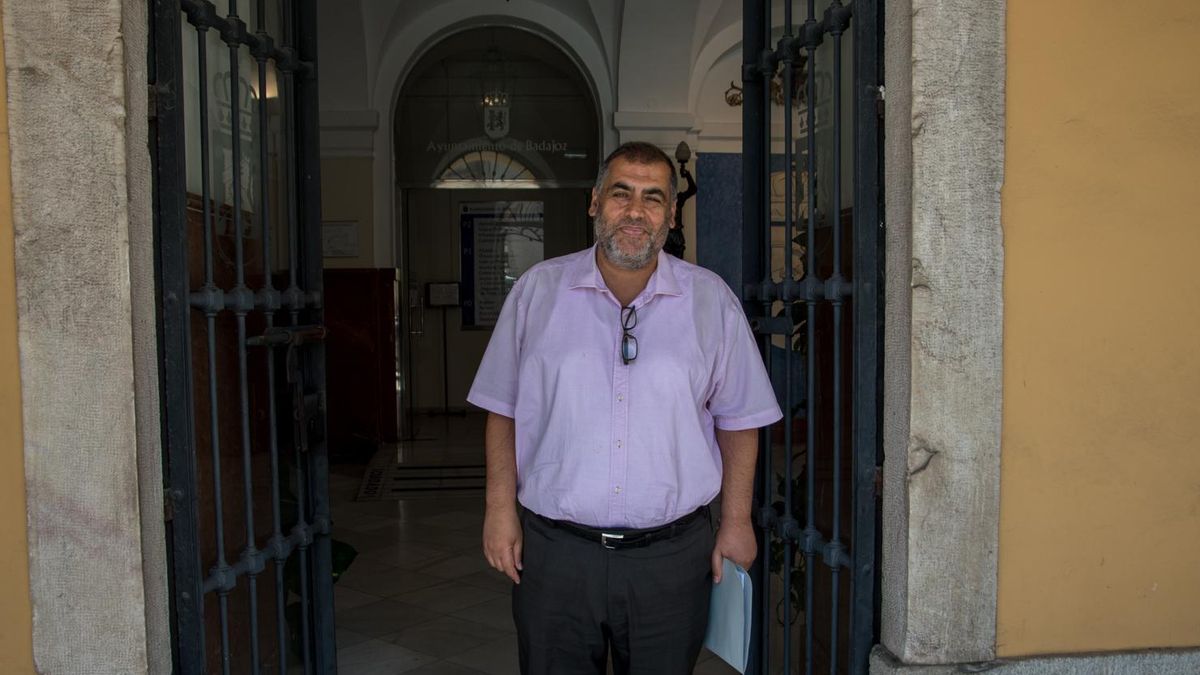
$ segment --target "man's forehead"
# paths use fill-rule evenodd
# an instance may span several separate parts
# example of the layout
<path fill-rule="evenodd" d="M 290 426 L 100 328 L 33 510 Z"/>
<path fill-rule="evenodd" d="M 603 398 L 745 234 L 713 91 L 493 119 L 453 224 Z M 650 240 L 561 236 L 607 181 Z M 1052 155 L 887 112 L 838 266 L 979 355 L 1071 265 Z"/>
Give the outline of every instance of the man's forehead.
<path fill-rule="evenodd" d="M 623 182 L 644 187 L 648 184 L 652 184 L 664 189 L 667 187 L 672 172 L 671 168 L 660 162 L 652 162 L 646 163 L 626 160 L 625 158 L 616 158 L 609 164 L 605 188 L 609 187 L 618 182 Z"/>

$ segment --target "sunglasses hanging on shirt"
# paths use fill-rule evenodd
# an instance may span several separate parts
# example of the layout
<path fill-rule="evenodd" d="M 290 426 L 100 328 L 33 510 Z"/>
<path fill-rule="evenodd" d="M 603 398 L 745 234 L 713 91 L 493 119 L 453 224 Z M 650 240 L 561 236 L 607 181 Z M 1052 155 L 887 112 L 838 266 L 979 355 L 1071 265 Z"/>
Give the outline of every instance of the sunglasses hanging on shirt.
<path fill-rule="evenodd" d="M 623 331 L 621 342 L 621 357 L 624 364 L 627 365 L 636 359 L 638 354 L 638 343 L 636 337 L 629 332 L 637 326 L 637 314 L 634 306 L 622 307 L 621 314 L 622 327 Z"/>

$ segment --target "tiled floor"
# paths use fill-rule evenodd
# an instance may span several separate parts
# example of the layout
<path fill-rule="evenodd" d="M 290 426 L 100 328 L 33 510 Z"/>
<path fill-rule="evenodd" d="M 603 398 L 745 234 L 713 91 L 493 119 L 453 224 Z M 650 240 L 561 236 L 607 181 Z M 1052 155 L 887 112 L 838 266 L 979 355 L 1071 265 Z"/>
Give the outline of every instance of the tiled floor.
<path fill-rule="evenodd" d="M 364 465 L 334 465 L 330 485 L 335 523 L 333 536 L 358 548 L 359 555 L 335 586 L 339 672 L 348 675 L 385 674 L 440 675 L 514 675 L 519 672 L 510 600 L 510 582 L 487 565 L 480 548 L 483 507 L 482 496 L 431 496 L 395 501 L 354 502 Z M 395 449 L 397 461 L 426 464 L 482 463 L 482 416 L 428 418 L 418 431 L 423 440 L 405 443 Z M 701 675 L 725 675 L 736 672 L 705 651 L 694 673 Z"/>

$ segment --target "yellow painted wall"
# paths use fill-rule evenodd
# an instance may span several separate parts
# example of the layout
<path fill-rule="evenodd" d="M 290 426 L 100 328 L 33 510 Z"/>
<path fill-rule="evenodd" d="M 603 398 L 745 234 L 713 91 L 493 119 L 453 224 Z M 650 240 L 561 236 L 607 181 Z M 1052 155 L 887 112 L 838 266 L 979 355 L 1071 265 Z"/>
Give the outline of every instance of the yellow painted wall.
<path fill-rule="evenodd" d="M 33 673 L 26 509 L 23 458 L 22 415 L 18 352 L 14 257 L 14 245 L 7 109 L 3 102 L 7 101 L 6 80 L 0 76 L 0 570 L 4 570 L 0 577 L 0 673 Z M 3 38 L 0 33 L 0 74 L 4 73 Z"/>
<path fill-rule="evenodd" d="M 1164 0 L 1150 4 L 1108 0 L 1009 0 L 1006 164 L 1002 214 L 1005 235 L 1004 390 L 997 652 L 1004 655 L 1200 645 L 1200 126 L 1200 4 L 1194 0 Z"/>
<path fill-rule="evenodd" d="M 321 160 L 322 206 L 322 221 L 357 222 L 359 255 L 353 258 L 345 257 L 326 257 L 323 265 L 328 268 L 374 268 L 373 180 L 373 158 L 325 158 Z"/>

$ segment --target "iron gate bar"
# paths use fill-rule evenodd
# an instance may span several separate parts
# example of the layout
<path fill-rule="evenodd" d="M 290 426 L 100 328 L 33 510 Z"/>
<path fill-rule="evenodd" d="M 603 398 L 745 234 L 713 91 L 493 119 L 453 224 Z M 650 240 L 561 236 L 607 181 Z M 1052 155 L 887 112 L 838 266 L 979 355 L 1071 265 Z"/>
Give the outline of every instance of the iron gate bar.
<path fill-rule="evenodd" d="M 184 83 L 181 49 L 161 48 L 162 41 L 174 45 L 183 30 L 178 6 L 169 0 L 154 0 L 151 7 L 150 72 L 155 108 L 152 120 L 154 175 L 154 219 L 156 246 L 156 275 L 159 281 L 158 333 L 160 353 L 174 356 L 176 360 L 160 368 L 164 472 L 168 488 L 166 498 L 171 514 L 167 524 L 168 536 L 180 545 L 168 547 L 171 573 L 168 577 L 174 609 L 171 615 L 173 650 L 173 671 L 184 672 L 182 664 L 202 662 L 206 630 L 202 617 L 203 598 L 198 524 L 199 506 L 195 488 L 197 477 L 194 424 L 190 312 L 188 304 L 188 249 L 186 239 L 162 235 L 166 232 L 186 232 L 187 195 L 182 185 L 186 170 L 184 119 L 180 113 Z"/>
<path fill-rule="evenodd" d="M 762 447 L 763 469 L 763 517 L 760 522 L 763 538 L 767 543 L 763 556 L 760 599 L 762 603 L 762 665 L 755 670 L 768 669 L 770 662 L 770 564 L 774 540 L 772 534 L 779 525 L 779 517 L 772 505 L 775 474 L 772 465 L 774 450 L 770 430 L 764 430 Z M 770 81 L 774 77 L 776 64 L 775 54 L 764 55 L 757 74 L 762 108 L 760 136 L 756 143 L 762 150 L 761 156 L 762 177 L 760 189 L 763 204 L 770 204 L 770 181 L 765 179 L 770 176 Z M 768 226 L 767 232 L 763 234 L 763 248 L 761 265 L 764 284 L 772 279 L 772 233 Z M 771 32 L 770 27 L 770 1 L 763 5 L 762 35 L 760 49 L 770 43 Z M 763 335 L 763 357 L 770 366 L 774 338 L 771 332 Z M 763 303 L 762 316 L 772 323 L 772 302 Z M 791 339 L 791 323 L 784 319 L 782 329 L 786 330 L 784 339 L 785 349 Z M 770 208 L 766 207 L 759 221 L 770 223 Z M 781 539 L 782 545 L 788 545 L 785 539 Z M 750 58 L 755 58 L 751 51 Z M 761 228 L 751 227 L 756 231 Z"/>
<path fill-rule="evenodd" d="M 883 134 L 879 104 L 882 100 L 883 66 L 882 50 L 885 4 L 876 0 L 855 0 L 853 25 L 854 63 L 854 192 L 853 255 L 855 295 L 853 306 L 853 377 L 852 442 L 855 449 L 853 468 L 853 564 L 851 576 L 851 672 L 857 675 L 867 673 L 870 647 L 877 641 L 879 607 L 876 586 L 878 582 L 876 555 L 878 543 L 876 474 L 883 457 L 881 444 L 883 367 L 881 334 L 883 318 L 883 166 L 880 160 Z"/>
<path fill-rule="evenodd" d="M 833 417 L 832 425 L 833 473 L 833 511 L 830 541 L 825 550 L 824 561 L 831 571 L 830 675 L 837 675 L 839 626 L 840 569 L 844 547 L 840 540 L 841 525 L 842 431 L 842 324 L 843 301 L 839 296 L 831 299 L 833 315 L 833 359 L 834 373 L 832 385 Z M 841 81 L 842 65 L 841 42 L 842 33 L 850 21 L 850 10 L 840 4 L 840 0 L 832 0 L 826 9 L 824 21 L 833 39 L 833 184 L 831 200 L 833 243 L 833 256 L 830 282 L 838 282 L 842 280 L 841 262 L 842 238 L 841 199 L 841 110 Z M 815 128 L 810 131 L 810 135 L 815 135 Z"/>
<path fill-rule="evenodd" d="M 285 188 L 288 224 L 289 284 L 284 293 L 285 305 L 289 310 L 292 325 L 300 324 L 299 312 L 304 308 L 304 292 L 298 287 L 299 246 L 296 202 L 297 194 L 297 175 L 295 170 L 296 152 L 293 141 L 295 134 L 294 107 L 295 103 L 294 88 L 294 71 L 284 69 L 280 92 L 283 103 L 284 135 L 287 140 L 284 144 L 286 175 Z M 293 18 L 289 0 L 283 0 L 283 42 L 285 51 L 292 52 L 292 43 L 294 32 Z"/>
<path fill-rule="evenodd" d="M 816 373 L 816 299 L 807 299 L 806 304 L 806 368 L 807 386 L 805 394 L 807 415 L 806 434 L 806 524 L 803 535 L 802 548 L 805 560 L 805 674 L 812 675 L 814 662 L 814 637 L 813 607 L 815 552 L 813 548 L 814 539 L 819 537 L 815 523 L 815 457 L 817 449 L 817 424 L 816 405 L 818 393 Z M 808 287 L 813 289 L 817 275 L 816 244 L 816 146 L 815 89 L 816 51 L 822 40 L 823 31 L 815 18 L 815 0 L 808 0 L 806 21 L 804 27 L 804 46 L 807 51 L 806 105 L 807 143 L 807 187 L 808 203 L 806 235 L 806 264 L 805 275 Z M 785 657 L 785 672 L 789 665 Z M 785 206 L 790 210 L 793 206 L 789 203 Z"/>
<path fill-rule="evenodd" d="M 252 337 L 247 340 L 247 344 L 251 346 L 295 346 L 318 342 L 325 339 L 328 330 L 322 325 L 298 325 L 296 326 L 269 327 L 264 331 L 263 335 Z"/>
<path fill-rule="evenodd" d="M 304 295 L 298 285 L 300 253 L 300 239 L 299 222 L 296 218 L 296 190 L 295 105 L 295 72 L 283 70 L 283 85 L 284 157 L 284 164 L 287 168 L 288 250 L 288 288 L 284 294 L 293 324 L 300 324 L 300 312 L 304 303 Z M 310 576 L 310 554 L 311 536 L 306 536 L 301 542 L 296 565 L 300 566 L 300 659 L 306 675 L 312 673 L 313 664 L 312 623 L 311 611 L 312 599 L 307 581 Z M 304 460 L 305 446 L 304 421 L 293 411 L 293 448 L 296 470 L 296 528 L 308 533 L 308 489 Z M 284 0 L 283 5 L 283 45 L 291 48 L 295 35 L 295 27 L 292 7 Z M 293 387 L 292 392 L 293 403 L 304 390 L 302 379 L 292 364 L 288 364 L 288 381 Z"/>
<path fill-rule="evenodd" d="M 221 36 L 229 49 L 231 126 L 233 214 L 235 254 L 235 287 L 229 295 L 233 302 L 233 309 L 236 322 L 240 425 L 242 458 L 245 543 L 241 556 L 248 587 L 250 668 L 254 675 L 260 671 L 257 576 L 263 570 L 263 562 L 256 549 L 251 448 L 250 411 L 246 341 L 247 336 L 246 323 L 247 313 L 254 309 L 254 294 L 245 284 L 244 228 L 242 223 L 241 118 L 239 51 L 247 36 L 246 26 L 237 13 L 237 0 L 228 0 L 229 13 Z"/>
<path fill-rule="evenodd" d="M 196 32 L 199 76 L 198 88 L 203 232 L 204 278 L 202 297 L 208 301 L 203 310 L 206 323 L 210 440 L 214 502 L 216 561 L 209 575 L 216 580 L 218 604 L 222 672 L 227 675 L 230 671 L 228 594 L 236 585 L 236 576 L 230 572 L 225 549 L 218 406 L 218 386 L 216 364 L 216 319 L 219 309 L 215 305 L 224 306 L 223 293 L 214 283 L 213 241 L 214 235 L 212 224 L 210 178 L 210 145 L 208 115 L 207 26 L 193 24 Z M 185 248 L 188 241 L 186 222 L 181 230 Z M 211 589 L 207 580 L 203 587 L 206 593 Z M 194 17 L 192 12 L 188 12 L 189 24 Z M 197 294 L 193 293 L 192 297 L 195 304 Z"/>
<path fill-rule="evenodd" d="M 301 531 L 298 527 L 287 536 L 281 536 L 279 540 L 268 540 L 268 546 L 263 549 L 256 550 L 252 558 L 242 558 L 220 572 L 214 571 L 203 580 L 203 592 L 207 593 L 218 590 L 224 587 L 234 588 L 239 577 L 248 575 L 254 569 L 264 569 L 267 561 L 274 558 L 276 553 L 280 554 L 285 560 L 291 552 L 297 549 L 302 542 L 311 537 L 312 532 L 306 527 Z"/>
<path fill-rule="evenodd" d="M 295 164 L 294 75 L 293 70 L 284 70 L 280 93 L 283 106 L 284 128 L 285 200 L 288 222 L 289 284 L 284 293 L 284 303 L 288 310 L 292 326 L 300 323 L 300 313 L 304 304 L 304 294 L 298 285 L 299 238 L 296 203 L 297 192 Z M 309 548 L 312 540 L 308 521 L 307 487 L 301 427 L 302 420 L 294 420 L 293 447 L 294 461 L 297 472 L 296 481 L 297 520 L 292 532 L 299 534 L 297 564 L 300 570 L 301 660 L 304 675 L 312 673 L 311 602 L 308 582 L 310 563 Z M 283 42 L 285 51 L 291 52 L 294 33 L 293 10 L 287 0 L 283 0 Z M 287 380 L 293 387 L 292 397 L 295 398 L 297 373 L 290 362 L 287 367 Z"/>
<path fill-rule="evenodd" d="M 275 313 L 280 307 L 279 294 L 273 284 L 268 165 L 269 167 L 269 134 L 267 98 L 267 70 L 273 42 L 267 31 L 266 22 L 265 0 L 258 0 L 256 17 L 257 27 L 257 44 L 251 49 L 258 66 L 259 89 L 258 106 L 259 119 L 260 215 L 264 280 L 258 296 L 260 305 L 265 309 L 265 333 L 270 333 L 274 328 Z M 285 564 L 292 547 L 282 534 L 281 498 L 275 384 L 275 350 L 268 347 L 266 354 L 268 405 L 268 447 L 271 478 L 272 532 L 267 549 L 274 563 L 274 575 L 278 672 L 282 675 L 288 672 L 288 655 L 286 613 L 286 591 L 284 575 Z"/>
<path fill-rule="evenodd" d="M 305 219 L 308 238 L 304 249 L 308 257 L 304 268 L 307 275 L 308 298 L 313 308 L 310 312 L 315 323 L 324 323 L 322 305 L 324 278 L 320 221 L 320 125 L 318 117 L 319 104 L 317 74 L 317 2 L 308 1 L 300 7 L 300 53 L 312 67 L 305 69 L 300 90 L 300 110 L 302 117 L 299 139 L 302 153 L 300 165 L 304 170 Z M 318 665 L 326 673 L 333 673 L 337 669 L 336 634 L 334 623 L 334 564 L 329 536 L 332 529 L 329 499 L 329 455 L 323 427 L 312 456 L 313 469 L 312 480 L 317 499 L 313 507 L 313 526 L 319 534 L 315 552 L 317 578 L 328 579 L 330 583 L 317 585 L 317 635 L 325 649 L 319 654 Z M 320 357 L 307 360 L 308 376 L 316 388 L 312 394 L 317 403 L 319 415 L 313 418 L 320 425 L 325 420 L 325 373 L 324 344 L 318 344 L 312 348 Z"/>
<path fill-rule="evenodd" d="M 778 525 L 778 520 L 771 504 L 774 490 L 772 460 L 773 450 L 770 430 L 763 432 L 764 511 L 769 512 L 769 516 L 762 519 L 763 537 L 765 541 L 763 571 L 760 582 L 760 595 L 762 599 L 762 670 L 770 666 L 770 564 L 773 539 L 771 534 Z M 772 52 L 763 54 L 758 74 L 762 110 L 760 136 L 755 140 L 762 149 L 761 165 L 764 177 L 770 175 L 771 153 L 771 93 L 770 86 L 777 64 L 776 54 Z M 764 282 L 772 281 L 772 234 L 770 230 L 771 215 L 768 206 L 758 222 L 768 222 L 768 231 L 763 234 L 763 256 L 760 263 Z M 771 2 L 763 4 L 763 17 L 759 50 L 765 52 L 764 47 L 770 44 L 772 35 L 771 15 L 772 11 Z M 773 337 L 770 333 L 763 335 L 764 345 L 763 355 L 769 367 L 772 357 Z M 770 180 L 761 180 L 761 205 L 770 204 Z M 766 301 L 762 313 L 764 317 L 772 317 L 772 302 Z M 784 336 L 785 348 L 790 348 L 790 336 Z M 789 546 L 787 540 L 783 538 L 781 546 Z M 790 335 L 791 327 L 789 323 L 785 329 Z M 755 52 L 747 50 L 752 59 Z M 785 446 L 785 454 L 791 451 Z"/>
<path fill-rule="evenodd" d="M 785 451 L 783 515 L 779 526 L 784 548 L 782 584 L 784 603 L 783 646 L 783 672 L 790 672 L 792 642 L 790 636 L 792 630 L 791 595 L 791 570 L 795 562 L 794 532 L 798 527 L 792 511 L 793 487 L 793 421 L 794 415 L 792 379 L 793 351 L 789 325 L 789 334 L 784 337 L 784 447 Z M 792 1 L 784 0 L 784 33 L 777 47 L 777 57 L 783 64 L 784 116 L 784 230 L 783 234 L 785 267 L 782 281 L 788 282 L 794 279 L 793 251 L 791 244 L 794 226 L 793 161 L 793 133 L 794 115 L 792 94 L 796 53 L 794 46 Z M 784 284 L 782 296 L 784 316 L 791 316 L 791 299 L 788 294 L 789 284 Z M 768 154 L 771 147 L 768 138 Z M 810 385 L 808 392 L 815 391 Z M 808 420 L 815 419 L 810 413 Z"/>
<path fill-rule="evenodd" d="M 751 141 L 743 143 L 743 212 L 743 222 L 736 247 L 740 254 L 736 274 L 726 278 L 734 288 L 748 289 L 770 281 L 771 242 L 768 236 L 761 243 L 755 240 L 762 230 L 756 224 L 769 220 L 769 214 L 764 212 L 764 205 L 770 203 L 769 182 L 763 179 L 769 172 L 769 140 L 769 125 L 759 113 L 758 106 L 769 105 L 768 69 L 759 57 L 765 57 L 764 47 L 770 40 L 770 21 L 762 16 L 760 0 L 743 0 L 743 136 Z M 754 561 L 751 572 L 754 576 L 753 612 L 760 620 L 751 622 L 751 639 L 761 650 L 750 649 L 746 673 L 760 673 L 770 661 L 769 643 L 770 603 L 765 589 L 769 588 L 774 514 L 772 507 L 771 434 L 768 428 L 759 433 L 762 460 L 756 467 L 755 498 L 757 505 L 757 538 L 761 555 Z M 743 304 L 747 314 L 752 317 L 760 311 L 753 294 L 742 290 Z M 755 328 L 759 333 L 763 358 L 770 364 L 771 335 Z M 763 317 L 770 317 L 770 304 L 762 312 Z M 759 270 L 767 270 L 765 276 L 759 277 Z"/>
<path fill-rule="evenodd" d="M 301 124 L 297 142 L 303 174 L 302 193 L 307 240 L 302 249 L 311 256 L 302 261 L 312 322 L 322 324 L 323 269 L 320 196 L 321 192 L 318 82 L 317 75 L 317 17 L 316 2 L 309 0 L 300 4 L 297 19 L 300 23 L 297 48 L 307 64 L 298 88 Z M 316 621 L 316 662 L 322 673 L 336 672 L 336 640 L 333 609 L 333 572 L 330 533 L 332 528 L 328 483 L 328 455 L 323 425 L 310 452 L 310 488 L 314 497 L 313 520 L 315 550 L 314 578 L 327 581 L 315 585 Z M 305 361 L 306 379 L 315 386 L 311 395 L 318 404 L 317 415 L 310 419 L 320 425 L 325 417 L 325 393 L 324 344 L 319 342 L 310 347 L 313 357 Z"/>

